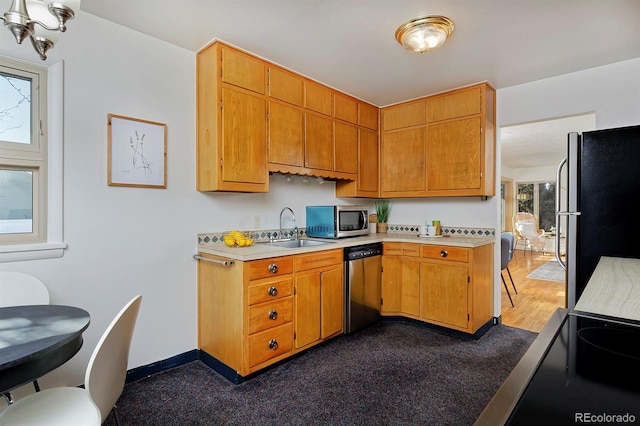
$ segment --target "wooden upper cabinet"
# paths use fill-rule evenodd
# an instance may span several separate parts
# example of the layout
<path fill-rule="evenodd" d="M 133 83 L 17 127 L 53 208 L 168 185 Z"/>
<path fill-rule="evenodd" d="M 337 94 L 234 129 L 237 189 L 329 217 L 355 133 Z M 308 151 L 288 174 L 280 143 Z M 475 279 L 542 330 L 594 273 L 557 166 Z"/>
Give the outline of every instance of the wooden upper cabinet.
<path fill-rule="evenodd" d="M 302 109 L 273 101 L 269 103 L 269 153 L 268 158 L 270 163 L 280 164 L 299 167 L 304 167 L 304 122 Z"/>
<path fill-rule="evenodd" d="M 334 153 L 335 157 L 334 162 L 334 170 L 340 172 L 351 173 L 356 174 L 358 171 L 358 130 L 355 126 L 339 122 L 335 122 L 334 133 Z"/>
<path fill-rule="evenodd" d="M 379 162 L 378 143 L 378 137 L 377 133 L 363 129 L 359 129 L 358 158 L 359 158 L 358 169 L 358 192 L 372 196 L 376 194 L 378 190 Z"/>
<path fill-rule="evenodd" d="M 222 160 L 220 165 L 222 169 L 221 176 L 223 182 L 255 184 L 265 184 L 269 181 L 266 164 L 266 102 L 262 98 L 223 86 L 222 91 Z"/>
<path fill-rule="evenodd" d="M 325 117 L 311 113 L 305 113 L 305 167 L 313 169 L 332 171 L 334 154 L 333 149 L 333 120 L 329 117 Z"/>
<path fill-rule="evenodd" d="M 417 127 L 398 131 L 386 132 L 382 135 L 381 148 L 381 174 L 382 196 L 387 197 L 417 196 L 424 195 L 426 188 L 426 127 Z"/>
<path fill-rule="evenodd" d="M 330 116 L 332 115 L 332 91 L 328 87 L 317 84 L 305 79 L 304 85 L 305 89 L 305 108 Z"/>
<path fill-rule="evenodd" d="M 334 101 L 334 117 L 341 120 L 346 121 L 350 123 L 356 124 L 358 119 L 358 102 L 354 99 L 343 95 L 338 93 L 333 93 Z"/>
<path fill-rule="evenodd" d="M 270 97 L 284 101 L 297 106 L 303 106 L 304 94 L 303 79 L 300 77 L 292 73 L 276 67 L 270 66 L 268 71 L 269 81 L 268 87 L 269 89 L 268 93 Z"/>
<path fill-rule="evenodd" d="M 426 125 L 426 100 L 422 100 L 409 102 L 389 107 L 382 110 L 382 115 L 383 131 L 387 131 L 414 126 L 422 125 Z"/>
<path fill-rule="evenodd" d="M 460 89 L 427 98 L 427 120 L 431 122 L 472 115 L 481 114 L 481 98 L 482 86 L 475 86 L 467 89 Z"/>
<path fill-rule="evenodd" d="M 358 124 L 373 130 L 378 130 L 378 113 L 379 109 L 372 105 L 360 102 L 358 104 Z"/>
<path fill-rule="evenodd" d="M 221 76 L 222 82 L 230 84 L 247 89 L 260 94 L 265 94 L 266 86 L 265 63 L 262 61 L 250 55 L 232 48 L 223 45 L 221 48 L 221 55 L 222 67 Z"/>
<path fill-rule="evenodd" d="M 427 162 L 429 166 L 427 170 L 428 189 L 432 191 L 439 190 L 459 190 L 480 189 L 482 172 L 480 134 L 480 117 L 472 117 L 430 124 L 427 128 Z"/>

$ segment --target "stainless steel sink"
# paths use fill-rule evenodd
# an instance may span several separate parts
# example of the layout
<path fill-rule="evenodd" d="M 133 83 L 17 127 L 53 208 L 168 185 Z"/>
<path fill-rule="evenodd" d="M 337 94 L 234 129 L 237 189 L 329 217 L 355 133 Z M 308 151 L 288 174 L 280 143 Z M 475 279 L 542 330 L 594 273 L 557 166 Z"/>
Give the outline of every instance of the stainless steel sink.
<path fill-rule="evenodd" d="M 299 240 L 294 240 L 274 241 L 259 243 L 260 244 L 277 247 L 290 248 L 310 247 L 336 243 L 332 241 L 321 241 L 315 240 L 301 239 Z"/>

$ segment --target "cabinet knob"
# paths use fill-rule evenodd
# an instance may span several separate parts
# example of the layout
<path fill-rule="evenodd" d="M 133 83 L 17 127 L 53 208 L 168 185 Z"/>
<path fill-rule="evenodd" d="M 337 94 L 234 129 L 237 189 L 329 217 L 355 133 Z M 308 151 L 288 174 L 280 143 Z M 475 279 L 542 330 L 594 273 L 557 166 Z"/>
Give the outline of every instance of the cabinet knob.
<path fill-rule="evenodd" d="M 269 272 L 274 274 L 278 272 L 278 268 L 277 264 L 273 263 L 268 266 L 268 270 Z"/>
<path fill-rule="evenodd" d="M 276 287 L 272 286 L 268 288 L 268 295 L 271 296 L 276 296 L 278 293 L 278 291 Z"/>
<path fill-rule="evenodd" d="M 276 339 L 271 339 L 269 343 L 269 349 L 272 350 L 276 350 L 278 347 L 278 343 Z"/>
<path fill-rule="evenodd" d="M 448 251 L 446 250 L 441 250 L 440 254 L 441 258 L 442 256 L 443 258 L 448 256 Z"/>
<path fill-rule="evenodd" d="M 278 318 L 278 314 L 276 310 L 271 310 L 268 315 L 269 319 L 272 320 L 276 320 Z"/>

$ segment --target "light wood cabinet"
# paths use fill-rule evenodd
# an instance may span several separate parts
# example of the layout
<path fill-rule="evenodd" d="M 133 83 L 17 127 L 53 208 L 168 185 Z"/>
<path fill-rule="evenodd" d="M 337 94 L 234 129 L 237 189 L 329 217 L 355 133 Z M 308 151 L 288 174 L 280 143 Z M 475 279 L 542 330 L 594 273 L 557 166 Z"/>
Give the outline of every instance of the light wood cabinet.
<path fill-rule="evenodd" d="M 418 318 L 420 314 L 420 256 L 419 245 L 404 243 L 383 243 L 382 272 L 382 287 L 381 292 L 382 298 L 381 315 L 399 315 Z"/>
<path fill-rule="evenodd" d="M 420 275 L 421 309 L 421 317 L 428 322 L 468 333 L 474 333 L 488 322 L 492 321 L 493 311 L 493 244 L 472 248 L 468 248 L 434 245 L 424 245 L 421 250 L 422 258 Z"/>
<path fill-rule="evenodd" d="M 428 322 L 444 327 L 472 334 L 492 320 L 493 310 L 493 244 L 472 248 L 456 247 L 452 246 L 404 243 L 383 243 L 382 301 L 381 315 L 401 316 Z"/>
<path fill-rule="evenodd" d="M 333 111 L 332 90 L 327 87 L 305 79 L 304 85 L 305 91 L 305 108 L 326 115 L 331 116 Z"/>
<path fill-rule="evenodd" d="M 372 105 L 360 102 L 358 104 L 358 124 L 369 129 L 374 130 L 378 130 L 378 121 L 379 109 Z"/>
<path fill-rule="evenodd" d="M 486 197 L 495 195 L 495 90 L 486 83 L 471 86 L 381 109 L 382 125 L 381 148 L 381 196 L 386 198 L 403 197 L 470 196 Z"/>
<path fill-rule="evenodd" d="M 334 101 L 334 118 L 345 121 L 354 124 L 358 123 L 358 102 L 354 99 L 338 93 L 333 93 Z"/>
<path fill-rule="evenodd" d="M 215 43 L 199 53 L 197 57 L 197 190 L 204 191 L 268 192 L 267 145 L 267 106 L 264 96 L 265 77 L 264 64 L 244 53 Z"/>
<path fill-rule="evenodd" d="M 290 72 L 274 66 L 269 66 L 268 71 L 268 93 L 269 97 L 284 101 L 296 106 L 303 106 L 304 92 L 303 79 L 300 77 Z"/>
<path fill-rule="evenodd" d="M 344 289 L 343 278 L 342 249 L 338 249 L 300 255 L 295 256 L 295 294 L 294 298 L 295 310 L 295 324 L 294 328 L 295 342 L 295 349 L 299 350 L 343 332 Z"/>
<path fill-rule="evenodd" d="M 356 175 L 358 172 L 358 130 L 356 126 L 335 121 L 334 126 L 334 170 L 339 172 L 350 173 Z"/>
<path fill-rule="evenodd" d="M 307 112 L 305 115 L 305 167 L 318 170 L 333 171 L 333 160 L 334 156 L 333 143 L 333 122 L 331 118 L 316 114 Z"/>
<path fill-rule="evenodd" d="M 304 119 L 302 109 L 285 104 L 271 101 L 269 103 L 269 134 L 268 157 L 269 163 L 299 167 L 304 167 Z"/>
<path fill-rule="evenodd" d="M 376 198 L 379 193 L 379 185 L 380 157 L 378 145 L 378 133 L 373 131 L 362 128 L 358 128 L 357 159 L 357 177 L 355 181 L 347 180 L 341 180 L 336 182 L 336 197 L 361 197 Z"/>
<path fill-rule="evenodd" d="M 311 253 L 241 262 L 226 266 L 205 260 L 198 260 L 198 347 L 243 377 L 250 374 L 343 332 L 343 318 L 344 302 L 342 248 Z M 216 256 L 201 254 L 205 259 L 225 261 L 231 260 Z"/>

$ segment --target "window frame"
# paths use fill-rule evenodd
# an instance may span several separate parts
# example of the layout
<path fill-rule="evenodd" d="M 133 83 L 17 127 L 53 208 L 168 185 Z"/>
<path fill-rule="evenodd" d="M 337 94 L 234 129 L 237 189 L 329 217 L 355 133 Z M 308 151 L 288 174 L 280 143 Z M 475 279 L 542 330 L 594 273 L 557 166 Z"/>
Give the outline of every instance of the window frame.
<path fill-rule="evenodd" d="M 34 204 L 38 203 L 39 208 L 34 210 L 33 222 L 35 231 L 37 219 L 37 233 L 22 234 L 5 234 L 0 237 L 0 263 L 25 260 L 44 259 L 61 257 L 66 246 L 63 240 L 63 89 L 64 64 L 62 60 L 46 68 L 38 64 L 0 56 L 0 64 L 4 67 L 12 69 L 38 70 L 42 75 L 39 80 L 39 119 L 32 122 L 32 126 L 38 136 L 37 148 L 30 144 L 11 144 L 14 148 L 7 149 L 5 143 L 0 149 L 0 165 L 23 168 L 38 167 L 38 176 L 34 178 Z M 18 235 L 27 238 L 15 238 Z M 16 148 L 15 145 L 24 145 Z M 1 238 L 8 235 L 12 237 Z"/>

